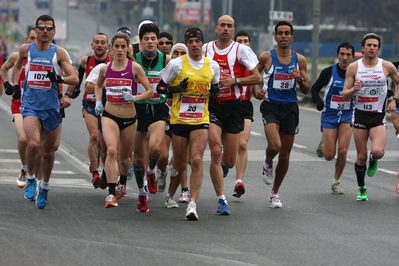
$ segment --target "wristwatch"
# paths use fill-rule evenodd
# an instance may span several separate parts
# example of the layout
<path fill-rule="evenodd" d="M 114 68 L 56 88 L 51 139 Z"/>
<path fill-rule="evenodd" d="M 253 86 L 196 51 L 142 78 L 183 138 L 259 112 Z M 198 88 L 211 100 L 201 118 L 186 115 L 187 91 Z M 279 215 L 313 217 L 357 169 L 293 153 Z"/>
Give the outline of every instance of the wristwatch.
<path fill-rule="evenodd" d="M 236 85 L 240 84 L 241 81 L 240 78 L 235 78 L 235 83 Z"/>
<path fill-rule="evenodd" d="M 305 78 L 301 77 L 300 81 L 296 81 L 300 84 L 305 80 L 303 79 Z"/>

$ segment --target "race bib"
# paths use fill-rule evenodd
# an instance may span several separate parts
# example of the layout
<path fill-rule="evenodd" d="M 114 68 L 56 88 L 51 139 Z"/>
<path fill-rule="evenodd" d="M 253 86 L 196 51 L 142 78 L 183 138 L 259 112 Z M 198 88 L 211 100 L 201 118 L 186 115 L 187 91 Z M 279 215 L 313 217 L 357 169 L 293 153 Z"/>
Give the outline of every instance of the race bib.
<path fill-rule="evenodd" d="M 47 65 L 35 64 L 30 64 L 28 73 L 27 82 L 30 88 L 35 89 L 51 90 L 51 82 L 49 78 L 47 77 L 48 73 L 47 70 L 51 71 L 52 70 L 52 66 Z"/>
<path fill-rule="evenodd" d="M 204 112 L 205 103 L 206 99 L 202 97 L 190 96 L 181 96 L 181 105 L 180 107 L 178 119 L 181 120 L 200 120 L 203 118 Z"/>

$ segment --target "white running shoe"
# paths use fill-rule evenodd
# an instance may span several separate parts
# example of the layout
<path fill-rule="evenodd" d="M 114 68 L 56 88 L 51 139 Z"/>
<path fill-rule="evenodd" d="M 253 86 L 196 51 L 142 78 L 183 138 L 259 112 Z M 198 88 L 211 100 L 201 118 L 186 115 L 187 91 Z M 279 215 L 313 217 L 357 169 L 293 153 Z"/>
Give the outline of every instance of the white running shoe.
<path fill-rule="evenodd" d="M 274 208 L 282 208 L 282 204 L 280 200 L 279 195 L 278 193 L 275 193 L 271 190 L 269 194 L 269 202 L 271 202 L 271 207 Z"/>
<path fill-rule="evenodd" d="M 273 164 L 270 164 L 270 165 L 265 162 L 264 162 L 261 176 L 265 184 L 268 185 L 272 184 L 273 182 L 274 177 L 273 176 Z"/>
<path fill-rule="evenodd" d="M 165 200 L 165 206 L 168 208 L 178 208 L 179 206 L 177 202 L 176 203 L 175 199 L 173 195 L 168 195 Z"/>
<path fill-rule="evenodd" d="M 181 191 L 181 194 L 178 201 L 180 203 L 188 203 L 190 200 L 190 191 Z"/>
<path fill-rule="evenodd" d="M 190 201 L 186 210 L 186 214 L 185 218 L 186 220 L 197 221 L 198 219 L 198 215 L 196 209 L 196 205 L 194 201 Z"/>
<path fill-rule="evenodd" d="M 165 190 L 166 184 L 166 180 L 168 172 L 162 173 L 158 168 L 157 172 L 158 186 L 158 192 L 164 192 Z"/>

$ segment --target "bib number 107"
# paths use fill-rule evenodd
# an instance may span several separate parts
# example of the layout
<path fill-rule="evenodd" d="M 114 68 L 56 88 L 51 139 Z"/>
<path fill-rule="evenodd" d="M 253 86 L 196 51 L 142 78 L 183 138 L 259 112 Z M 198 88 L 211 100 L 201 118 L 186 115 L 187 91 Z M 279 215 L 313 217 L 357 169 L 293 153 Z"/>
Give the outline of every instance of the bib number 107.
<path fill-rule="evenodd" d="M 47 76 L 47 74 L 41 73 L 35 73 L 34 75 L 34 79 L 37 80 L 44 80 Z"/>

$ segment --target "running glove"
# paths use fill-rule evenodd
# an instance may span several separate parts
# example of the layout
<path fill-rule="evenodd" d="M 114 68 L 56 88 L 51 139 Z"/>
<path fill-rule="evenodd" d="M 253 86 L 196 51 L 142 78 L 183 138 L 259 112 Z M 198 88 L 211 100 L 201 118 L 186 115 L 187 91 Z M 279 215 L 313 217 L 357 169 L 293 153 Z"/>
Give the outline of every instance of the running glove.
<path fill-rule="evenodd" d="M 13 90 L 12 97 L 15 99 L 20 99 L 21 97 L 21 89 L 19 85 L 15 85 L 13 86 Z"/>
<path fill-rule="evenodd" d="M 5 82 L 4 83 L 5 91 L 6 95 L 12 95 L 13 93 L 13 85 L 12 85 L 7 81 Z"/>
<path fill-rule="evenodd" d="M 136 96 L 131 94 L 127 92 L 123 92 L 122 95 L 122 97 L 126 100 L 131 102 L 135 102 L 136 100 Z"/>
<path fill-rule="evenodd" d="M 317 106 L 316 107 L 318 111 L 322 111 L 324 107 L 324 101 L 321 100 L 317 102 Z"/>
<path fill-rule="evenodd" d="M 217 97 L 218 96 L 220 91 L 219 84 L 219 83 L 215 84 L 211 84 L 211 87 L 209 91 L 211 96 L 213 97 Z"/>
<path fill-rule="evenodd" d="M 64 82 L 64 78 L 62 76 L 55 74 L 57 73 L 52 72 L 49 70 L 47 70 L 48 73 L 46 77 L 47 77 L 53 82 L 59 83 L 63 83 Z"/>
<path fill-rule="evenodd" d="M 78 97 L 81 91 L 80 89 L 80 85 L 77 85 L 72 93 L 71 98 L 74 99 Z"/>
<path fill-rule="evenodd" d="M 97 116 L 101 115 L 102 111 L 103 113 L 104 108 L 101 101 L 96 101 L 95 108 L 96 109 L 94 109 Z"/>
<path fill-rule="evenodd" d="M 168 85 L 167 88 L 168 93 L 176 93 L 187 92 L 188 83 L 187 82 L 188 78 L 186 78 L 178 85 L 173 87 Z"/>

